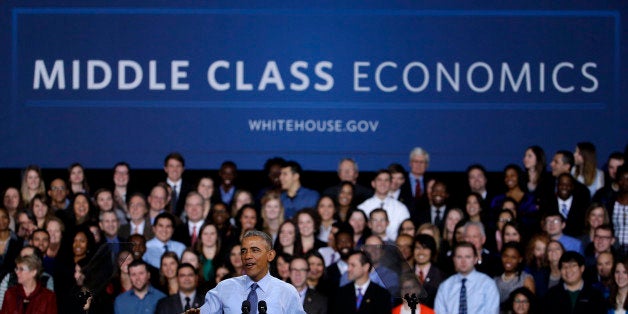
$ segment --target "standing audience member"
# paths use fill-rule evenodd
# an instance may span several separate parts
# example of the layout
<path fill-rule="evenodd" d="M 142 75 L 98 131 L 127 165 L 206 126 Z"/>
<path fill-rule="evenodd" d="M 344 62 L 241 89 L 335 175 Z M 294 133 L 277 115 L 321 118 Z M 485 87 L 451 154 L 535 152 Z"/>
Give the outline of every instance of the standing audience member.
<path fill-rule="evenodd" d="M 146 243 L 146 252 L 143 257 L 143 260 L 153 267 L 159 268 L 161 257 L 163 253 L 171 251 L 175 253 L 179 258 L 186 247 L 184 244 L 171 239 L 174 231 L 173 228 L 175 221 L 174 217 L 168 213 L 162 213 L 155 218 L 153 229 L 155 237 L 150 240 Z"/>
<path fill-rule="evenodd" d="M 446 277 L 444 273 L 434 264 L 437 254 L 436 243 L 433 237 L 421 234 L 414 237 L 414 273 L 419 282 L 427 294 L 427 298 L 424 304 L 433 309 L 437 292 L 439 287 Z"/>
<path fill-rule="evenodd" d="M 172 152 L 165 157 L 164 164 L 164 170 L 167 175 L 166 184 L 171 187 L 170 206 L 171 213 L 177 217 L 180 216 L 185 204 L 187 193 L 194 190 L 194 186 L 188 183 L 182 179 L 183 172 L 185 171 L 185 161 L 182 155 L 177 152 Z"/>
<path fill-rule="evenodd" d="M 590 192 L 590 198 L 597 192 L 596 191 L 604 187 L 604 174 L 597 166 L 596 148 L 591 142 L 579 142 L 576 146 L 574 157 L 575 166 L 572 170 L 572 173 L 577 180 L 587 186 Z"/>
<path fill-rule="evenodd" d="M 24 205 L 28 206 L 33 197 L 38 194 L 45 194 L 45 184 L 43 179 L 42 172 L 40 167 L 36 165 L 29 165 L 23 172 L 22 176 L 21 193 L 22 200 Z"/>
<path fill-rule="evenodd" d="M 293 217 L 299 209 L 309 207 L 315 207 L 320 195 L 314 190 L 306 188 L 302 186 L 301 178 L 303 170 L 300 165 L 294 161 L 288 161 L 282 165 L 281 170 L 280 179 L 282 188 L 281 199 L 283 205 L 285 209 L 285 218 L 289 219 Z"/>
<path fill-rule="evenodd" d="M 130 165 L 127 163 L 122 161 L 115 164 L 113 170 L 113 182 L 114 184 L 113 188 L 113 192 L 114 208 L 121 209 L 128 217 L 128 210 L 127 205 L 128 201 L 128 197 L 131 191 L 129 190 L 130 172 Z"/>
<path fill-rule="evenodd" d="M 237 189 L 234 182 L 237 177 L 237 168 L 236 164 L 232 161 L 224 161 L 221 165 L 218 174 L 221 180 L 218 190 L 220 190 L 218 194 L 220 201 L 226 204 L 232 204 L 235 200 L 235 192 Z"/>
<path fill-rule="evenodd" d="M 122 238 L 128 238 L 132 235 L 138 234 L 148 239 L 153 238 L 154 234 L 150 220 L 147 216 L 148 211 L 146 199 L 141 193 L 136 193 L 128 197 L 128 203 L 127 207 L 129 211 L 129 216 L 130 218 L 129 223 L 120 227 L 119 234 Z"/>
<path fill-rule="evenodd" d="M 342 182 L 349 182 L 353 184 L 354 190 L 353 196 L 358 204 L 372 196 L 373 192 L 370 188 L 360 185 L 357 181 L 359 175 L 359 171 L 357 162 L 350 158 L 343 158 L 338 165 L 337 174 L 340 181 L 338 184 L 325 189 L 323 192 L 323 196 L 328 196 L 333 199 L 337 198 L 342 189 Z"/>

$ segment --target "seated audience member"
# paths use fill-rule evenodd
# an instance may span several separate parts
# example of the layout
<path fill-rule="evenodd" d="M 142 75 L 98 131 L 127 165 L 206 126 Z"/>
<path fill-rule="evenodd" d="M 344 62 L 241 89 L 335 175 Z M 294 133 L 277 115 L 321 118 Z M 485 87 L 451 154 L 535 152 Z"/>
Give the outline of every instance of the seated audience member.
<path fill-rule="evenodd" d="M 561 280 L 561 274 L 559 261 L 561 256 L 565 253 L 565 249 L 559 241 L 555 240 L 550 240 L 547 246 L 547 259 L 549 267 L 549 276 L 547 281 L 548 285 L 544 288 L 547 290 L 559 284 Z"/>
<path fill-rule="evenodd" d="M 146 252 L 143 257 L 143 260 L 153 267 L 159 268 L 160 264 L 160 260 L 163 253 L 171 251 L 176 253 L 177 257 L 180 257 L 182 253 L 185 249 L 185 245 L 171 239 L 173 234 L 175 221 L 174 216 L 168 213 L 162 213 L 156 217 L 153 227 L 153 231 L 156 236 L 146 243 Z"/>
<path fill-rule="evenodd" d="M 18 278 L 17 273 L 15 270 L 5 275 L 1 280 L 0 285 L 0 309 L 4 301 L 5 294 L 8 289 L 18 284 Z M 41 274 L 39 277 L 40 284 L 45 288 L 49 290 L 54 291 L 54 280 L 51 274 L 42 269 Z M 41 260 L 42 255 L 39 249 L 31 245 L 27 245 L 21 249 L 19 253 L 19 257 L 23 257 L 27 256 L 32 255 Z"/>
<path fill-rule="evenodd" d="M 372 233 L 370 229 L 367 225 L 368 219 L 367 215 L 362 210 L 356 210 L 350 213 L 348 221 L 348 225 L 353 229 L 353 236 L 354 244 L 356 249 L 363 245 L 365 241 Z"/>
<path fill-rule="evenodd" d="M 388 213 L 389 223 L 386 232 L 388 239 L 394 240 L 396 238 L 398 229 L 402 221 L 410 217 L 410 213 L 404 204 L 399 201 L 389 197 L 388 194 L 390 190 L 391 182 L 391 175 L 388 170 L 382 169 L 377 172 L 371 184 L 375 191 L 374 195 L 359 205 L 358 204 L 358 209 L 363 211 L 366 215 L 368 217 L 372 211 L 378 208 L 384 209 Z"/>
<path fill-rule="evenodd" d="M 402 165 L 397 163 L 394 163 L 389 165 L 387 169 L 391 174 L 392 179 L 389 194 L 389 196 L 401 202 L 408 208 L 414 208 L 413 205 L 414 200 L 411 191 L 408 189 L 401 189 L 406 185 L 407 172 Z"/>
<path fill-rule="evenodd" d="M 207 176 L 199 179 L 196 190 L 203 198 L 203 220 L 207 219 L 211 208 L 213 204 L 217 201 L 214 192 L 215 192 L 213 179 Z"/>
<path fill-rule="evenodd" d="M 274 263 L 271 264 L 271 275 L 285 282 L 289 282 L 290 272 L 290 264 L 294 256 L 284 253 L 280 254 L 277 254 Z"/>
<path fill-rule="evenodd" d="M 339 288 L 337 293 L 333 295 L 332 299 L 329 303 L 329 313 L 337 313 L 341 314 L 348 313 L 390 313 L 392 309 L 391 302 L 391 296 L 387 289 L 373 282 L 369 276 L 373 268 L 373 265 L 367 253 L 360 251 L 355 251 L 349 254 L 347 271 L 348 275 L 349 283 Z"/>
<path fill-rule="evenodd" d="M 44 313 L 57 313 L 57 305 L 55 293 L 47 289 L 41 284 L 40 279 L 43 269 L 40 260 L 34 255 L 27 255 L 23 257 L 21 256 L 15 260 L 17 277 L 17 285 L 9 288 L 4 295 L 4 300 L 0 312 L 5 313 L 33 313 L 37 312 Z"/>
<path fill-rule="evenodd" d="M 628 308 L 628 260 L 625 258 L 615 262 L 612 273 L 613 273 L 610 290 L 610 296 L 608 299 L 610 307 L 608 313 L 625 313 Z"/>
<path fill-rule="evenodd" d="M 18 211 L 16 220 L 17 224 L 16 228 L 18 229 L 16 233 L 18 241 L 22 244 L 26 243 L 35 229 L 37 229 L 36 220 L 35 216 L 33 214 L 30 210 L 23 210 L 19 212 Z M 7 230 L 8 228 L 8 222 L 7 224 Z"/>
<path fill-rule="evenodd" d="M 269 234 L 273 240 L 273 243 L 276 240 L 279 230 L 280 225 L 284 222 L 284 209 L 280 198 L 280 194 L 271 192 L 261 197 L 261 214 L 263 221 L 263 231 Z"/>
<path fill-rule="evenodd" d="M 255 205 L 252 193 L 247 190 L 241 189 L 235 191 L 232 202 L 230 203 L 231 211 L 232 216 L 236 217 L 238 212 L 243 206 L 248 205 L 252 206 L 257 209 Z M 237 225 L 235 218 L 231 221 L 233 225 Z"/>
<path fill-rule="evenodd" d="M 594 195 L 592 199 L 594 202 L 598 202 L 603 204 L 607 204 L 611 200 L 615 199 L 617 192 L 619 188 L 617 184 L 616 179 L 617 169 L 624 164 L 624 155 L 620 152 L 612 152 L 609 157 L 606 164 L 607 168 L 607 173 L 605 181 L 604 187 L 598 190 Z"/>
<path fill-rule="evenodd" d="M 57 255 L 60 251 L 62 245 L 63 235 L 65 232 L 65 227 L 62 221 L 58 217 L 54 217 L 46 222 L 45 227 L 46 230 L 50 236 L 50 242 L 49 247 L 45 255 L 56 260 Z"/>
<path fill-rule="evenodd" d="M 148 206 L 148 216 L 150 220 L 150 224 L 151 226 L 154 222 L 155 217 L 160 214 L 167 211 L 168 203 L 171 197 L 171 193 L 169 191 L 168 185 L 162 182 L 160 182 L 152 188 L 150 193 L 147 198 Z"/>
<path fill-rule="evenodd" d="M 159 272 L 159 283 L 154 287 L 162 292 L 167 295 L 173 295 L 178 292 L 177 271 L 179 264 L 179 259 L 176 253 L 170 251 L 164 253 L 161 257 Z"/>
<path fill-rule="evenodd" d="M 132 289 L 121 294 L 115 299 L 114 308 L 116 314 L 131 313 L 155 313 L 158 301 L 167 296 L 150 285 L 150 274 L 147 263 L 141 260 L 134 260 L 128 267 L 132 285 Z"/>
<path fill-rule="evenodd" d="M 233 245 L 239 242 L 238 236 L 239 236 L 235 226 L 230 223 L 230 215 L 228 210 L 227 205 L 221 202 L 217 202 L 213 204 L 207 221 L 215 225 L 218 231 L 218 235 L 221 240 L 223 247 L 228 247 Z"/>
<path fill-rule="evenodd" d="M 318 250 L 318 253 L 323 257 L 325 266 L 328 266 L 337 261 L 340 257 L 339 253 L 335 249 L 335 236 L 338 231 L 341 227 L 347 225 L 340 222 L 335 222 L 332 226 L 330 233 L 328 235 L 327 242 L 327 246 L 323 247 Z"/>
<path fill-rule="evenodd" d="M 280 180 L 282 188 L 281 199 L 285 209 L 285 218 L 292 218 L 298 210 L 308 207 L 315 207 L 320 195 L 314 190 L 303 187 L 301 182 L 302 168 L 296 161 L 287 161 L 281 168 Z"/>
<path fill-rule="evenodd" d="M 551 183 L 546 185 L 544 191 L 540 191 L 542 204 L 544 200 L 550 200 L 555 197 L 557 189 L 558 177 L 564 173 L 571 174 L 572 169 L 574 166 L 574 156 L 572 152 L 565 150 L 560 150 L 555 153 L 550 164 L 551 172 L 552 176 Z M 586 186 L 576 180 L 574 183 L 574 190 L 573 194 L 578 196 L 575 198 L 586 200 L 587 205 L 590 201 L 590 192 Z M 545 208 L 542 205 L 541 208 Z"/>
<path fill-rule="evenodd" d="M 248 231 L 255 230 L 260 230 L 263 223 L 256 210 L 252 204 L 248 204 L 243 206 L 239 209 L 237 214 L 235 218 L 236 222 L 237 233 L 239 242 L 240 242 L 244 234 Z"/>
<path fill-rule="evenodd" d="M 510 165 L 506 166 L 503 172 L 504 178 L 504 183 L 506 190 L 504 194 L 501 194 L 494 197 L 491 203 L 491 208 L 495 211 L 502 208 L 504 200 L 508 197 L 514 199 L 517 203 L 516 216 L 519 217 L 522 223 L 529 227 L 536 227 L 535 221 L 538 219 L 536 214 L 538 210 L 534 196 L 526 191 L 523 185 L 523 175 L 520 167 L 511 163 Z"/>
<path fill-rule="evenodd" d="M 23 172 L 22 179 L 21 188 L 20 186 L 21 196 L 25 207 L 28 207 L 33 197 L 38 194 L 45 194 L 45 184 L 43 179 L 42 172 L 40 167 L 36 165 L 29 165 Z"/>
<path fill-rule="evenodd" d="M 297 226 L 292 220 L 286 220 L 280 225 L 279 229 L 279 233 L 275 241 L 274 246 L 274 250 L 278 253 L 276 254 L 284 253 L 292 255 L 297 255 L 303 251 L 301 246 L 302 244 Z"/>
<path fill-rule="evenodd" d="M 564 232 L 566 234 L 573 237 L 582 237 L 585 226 L 586 210 L 589 205 L 589 198 L 580 197 L 574 193 L 575 180 L 569 173 L 559 174 L 557 181 L 557 189 L 556 194 L 553 198 L 545 199 L 545 203 L 541 206 L 549 211 L 558 211 L 564 218 L 566 225 Z"/>
<path fill-rule="evenodd" d="M 357 180 L 359 173 L 357 162 L 350 158 L 343 158 L 339 163 L 337 172 L 340 182 L 336 185 L 326 188 L 323 192 L 323 196 L 328 196 L 333 199 L 337 198 L 341 191 L 342 186 L 342 182 L 352 182 L 354 189 L 353 197 L 358 205 L 373 195 L 373 191 L 369 188 L 358 184 Z"/>
<path fill-rule="evenodd" d="M 550 182 L 549 174 L 546 170 L 547 162 L 546 155 L 543 149 L 540 146 L 534 145 L 527 148 L 524 155 L 523 162 L 525 172 L 524 179 L 524 186 L 528 192 L 534 195 L 537 200 L 540 196 L 540 191 L 543 191 Z"/>
<path fill-rule="evenodd" d="M 466 171 L 468 187 L 469 188 L 468 193 L 475 193 L 481 196 L 482 208 L 489 208 L 491 201 L 495 195 L 493 191 L 488 191 L 488 185 L 487 172 L 484 166 L 480 164 L 473 164 L 468 167 Z"/>
<path fill-rule="evenodd" d="M 507 312 L 517 314 L 531 314 L 538 313 L 538 297 L 531 291 L 525 287 L 520 288 L 516 289 L 511 293 L 507 302 Z"/>
<path fill-rule="evenodd" d="M 54 213 L 50 210 L 45 196 L 43 194 L 39 194 L 32 198 L 34 199 L 31 202 L 29 209 L 33 214 L 35 218 L 36 222 L 36 228 L 43 228 L 45 223 L 48 218 L 54 217 Z"/>
<path fill-rule="evenodd" d="M 338 288 L 340 285 L 340 280 L 342 276 L 346 273 L 348 266 L 347 262 L 350 254 L 354 248 L 353 232 L 352 228 L 348 227 L 343 227 L 336 233 L 335 238 L 335 249 L 340 255 L 340 259 L 326 268 L 326 272 L 329 279 L 330 285 L 334 288 Z"/>
<path fill-rule="evenodd" d="M 330 292 L 334 292 L 337 287 L 331 287 L 326 271 L 324 260 L 321 255 L 317 252 L 311 252 L 305 256 L 308 263 L 309 270 L 307 276 L 307 284 L 309 289 L 312 289 L 323 295 L 328 296 Z"/>
<path fill-rule="evenodd" d="M 550 240 L 548 236 L 542 232 L 531 237 L 527 244 L 525 254 L 525 266 L 524 271 L 528 273 L 534 278 L 535 288 L 534 290 L 537 296 L 542 297 L 546 292 L 548 288 L 549 273 L 549 269 L 547 257 L 547 246 Z"/>
<path fill-rule="evenodd" d="M 507 307 L 507 303 L 506 302 L 512 291 L 521 287 L 525 287 L 534 293 L 535 289 L 535 285 L 533 277 L 529 274 L 522 270 L 523 266 L 523 256 L 518 242 L 506 242 L 503 247 L 501 253 L 502 267 L 504 271 L 500 276 L 493 277 L 498 288 L 500 295 L 500 302 L 502 310 L 505 311 Z"/>
<path fill-rule="evenodd" d="M 214 282 L 216 266 L 220 264 L 224 263 L 224 255 L 222 242 L 218 235 L 218 231 L 215 225 L 210 223 L 207 223 L 202 226 L 199 232 L 200 238 L 196 245 L 195 250 L 199 256 L 199 271 L 201 275 L 201 282 Z"/>
<path fill-rule="evenodd" d="M 427 294 L 427 299 L 423 302 L 427 306 L 433 308 L 436 294 L 441 283 L 445 280 L 446 276 L 434 263 L 437 255 L 436 242 L 432 236 L 421 234 L 414 237 L 414 250 L 413 254 L 414 262 L 414 273 L 419 282 Z M 403 289 L 403 282 L 402 284 L 402 291 Z"/>
<path fill-rule="evenodd" d="M 289 269 L 290 274 L 289 277 L 289 281 L 296 289 L 299 294 L 301 302 L 303 303 L 303 307 L 306 313 L 311 314 L 323 314 L 327 313 L 328 302 L 327 301 L 327 297 L 312 289 L 308 288 L 307 279 L 309 271 L 309 265 L 306 259 L 302 257 L 296 257 L 290 262 Z"/>
<path fill-rule="evenodd" d="M 121 243 L 126 242 L 126 240 L 118 236 L 119 229 L 120 227 L 117 215 L 112 211 L 102 211 L 99 216 L 99 226 L 103 233 L 105 242 L 109 247 L 111 251 L 112 256 L 112 260 L 117 256 L 120 251 L 121 247 Z"/>
<path fill-rule="evenodd" d="M 341 183 L 340 192 L 335 200 L 338 205 L 337 214 L 337 219 L 342 222 L 347 222 L 349 218 L 350 213 L 357 209 L 355 205 L 356 203 L 353 195 L 354 191 L 354 187 L 352 183 L 346 181 Z"/>
<path fill-rule="evenodd" d="M 177 293 L 164 298 L 158 301 L 155 314 L 159 314 L 182 313 L 191 309 L 198 308 L 204 303 L 204 296 L 198 289 L 198 283 L 197 270 L 190 264 L 184 263 L 179 265 L 176 272 L 176 277 L 178 289 Z"/>
<path fill-rule="evenodd" d="M 420 225 L 427 223 L 431 223 L 441 229 L 443 228 L 445 214 L 448 210 L 449 193 L 447 186 L 444 182 L 436 180 L 433 184 L 431 190 L 425 193 L 429 193 L 427 198 L 425 198 L 416 205 L 416 209 L 412 214 L 415 224 Z"/>
<path fill-rule="evenodd" d="M 478 261 L 478 251 L 474 245 L 468 242 L 460 242 L 454 249 L 454 256 L 453 258 L 456 274 L 452 275 L 439 286 L 436 297 L 434 309 L 436 313 L 499 313 L 499 293 L 494 281 L 489 277 L 483 273 L 476 271 L 474 266 Z"/>
<path fill-rule="evenodd" d="M 381 208 L 377 208 L 370 213 L 369 218 L 368 225 L 371 230 L 372 234 L 381 238 L 385 243 L 389 244 L 393 244 L 395 240 L 391 240 L 387 235 L 386 230 L 389 224 L 388 216 L 385 210 Z"/>
<path fill-rule="evenodd" d="M 18 189 L 14 187 L 7 187 L 2 194 L 3 198 L 3 204 L 4 208 L 8 211 L 10 219 L 10 223 L 9 228 L 12 230 L 16 230 L 15 225 L 16 225 L 15 220 L 16 215 L 20 210 L 24 208 L 24 205 L 21 198 L 20 193 Z"/>
<path fill-rule="evenodd" d="M 579 239 L 581 240 L 583 248 L 586 250 L 589 245 L 593 243 L 594 239 L 594 233 L 596 228 L 601 225 L 606 224 L 610 224 L 610 217 L 607 210 L 601 204 L 593 202 L 588 207 L 586 211 L 585 217 L 585 222 L 584 233 Z"/>
<path fill-rule="evenodd" d="M 564 216 L 555 210 L 547 213 L 543 221 L 544 227 L 545 232 L 549 235 L 551 239 L 559 241 L 564 247 L 566 251 L 574 251 L 578 252 L 582 254 L 583 250 L 580 240 L 564 234 L 563 231 L 565 229 L 566 225 Z"/>
<path fill-rule="evenodd" d="M 416 235 L 417 227 L 412 220 L 413 219 L 408 218 L 403 221 L 399 227 L 398 232 L 398 236 L 404 234 L 409 235 L 407 236 L 413 237 Z"/>
<path fill-rule="evenodd" d="M 593 243 L 590 243 L 585 250 L 585 267 L 588 268 L 595 267 L 597 261 L 597 257 L 602 253 L 610 253 L 614 255 L 616 254 L 615 250 L 613 247 L 615 240 L 614 231 L 611 225 L 607 224 L 603 224 L 595 228 L 593 239 Z"/>
<path fill-rule="evenodd" d="M 152 239 L 154 235 L 153 229 L 150 220 L 147 216 L 148 210 L 146 201 L 143 195 L 139 193 L 136 193 L 128 197 L 128 207 L 130 219 L 128 224 L 120 226 L 119 235 L 122 238 L 128 238 L 132 235 L 138 234 L 143 236 L 147 239 Z"/>
<path fill-rule="evenodd" d="M 114 212 L 118 219 L 120 225 L 129 224 L 126 216 L 126 212 L 119 208 L 114 207 L 114 203 L 113 196 L 112 192 L 108 189 L 103 188 L 98 190 L 94 194 L 94 198 L 96 205 L 97 212 L 110 211 Z"/>
<path fill-rule="evenodd" d="M 404 262 L 408 264 L 409 266 L 414 267 L 414 238 L 406 234 L 400 234 L 397 238 L 394 244 L 399 250 Z"/>
<path fill-rule="evenodd" d="M 567 251 L 560 257 L 559 266 L 562 280 L 562 284 L 557 285 L 550 289 L 544 298 L 543 302 L 542 313 L 606 313 L 606 303 L 601 293 L 589 284 L 585 283 L 582 277 L 584 270 L 584 257 L 577 252 L 571 251 Z"/>
<path fill-rule="evenodd" d="M 438 227 L 430 223 L 425 223 L 421 225 L 420 225 L 417 230 L 417 235 L 420 234 L 425 234 L 430 236 L 433 237 L 436 242 L 436 251 L 440 251 L 440 245 L 442 241 L 441 238 L 441 233 Z"/>
<path fill-rule="evenodd" d="M 316 209 L 321 221 L 317 237 L 320 241 L 327 243 L 329 234 L 330 234 L 333 224 L 337 221 L 336 218 L 337 214 L 336 205 L 331 197 L 327 196 L 322 196 L 319 200 L 317 204 Z"/>
<path fill-rule="evenodd" d="M 203 197 L 198 192 L 192 191 L 187 194 L 185 202 L 184 210 L 186 218 L 184 223 L 177 225 L 174 232 L 173 239 L 183 244 L 187 247 L 194 247 L 199 239 L 199 232 L 204 222 L 203 217 Z"/>
<path fill-rule="evenodd" d="M 489 245 L 494 244 L 493 247 L 494 249 L 501 250 L 501 247 L 504 242 L 502 236 L 502 229 L 504 228 L 505 224 L 516 220 L 515 211 L 508 209 L 503 209 L 497 213 L 497 218 L 495 224 L 494 222 L 495 229 L 494 233 L 495 235 L 494 239 L 494 243 L 490 243 Z"/>
<path fill-rule="evenodd" d="M 615 258 L 610 252 L 606 252 L 599 255 L 597 259 L 597 263 L 595 269 L 595 274 L 590 277 L 592 278 L 587 281 L 596 289 L 602 293 L 604 299 L 608 299 L 610 292 L 610 283 L 613 275 L 612 272 L 612 267 L 613 267 Z M 585 273 L 588 271 L 585 267 Z"/>

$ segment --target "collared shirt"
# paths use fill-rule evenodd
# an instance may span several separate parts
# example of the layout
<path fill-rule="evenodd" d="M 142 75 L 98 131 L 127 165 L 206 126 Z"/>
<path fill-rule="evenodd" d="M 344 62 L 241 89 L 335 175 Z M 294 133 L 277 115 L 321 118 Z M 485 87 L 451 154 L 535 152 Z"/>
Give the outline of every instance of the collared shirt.
<path fill-rule="evenodd" d="M 419 177 L 414 176 L 412 173 L 409 173 L 409 179 L 411 187 L 411 190 L 413 197 L 417 197 L 415 195 L 416 187 L 417 183 L 416 180 L 419 180 L 419 182 L 421 185 L 421 190 L 424 195 L 426 192 L 424 181 L 424 177 L 423 176 Z"/>
<path fill-rule="evenodd" d="M 131 235 L 136 234 L 144 235 L 145 224 L 146 220 L 142 220 L 142 222 L 141 223 L 137 225 L 133 222 L 132 221 L 130 222 L 131 230 Z"/>
<path fill-rule="evenodd" d="M 356 298 L 358 295 L 358 289 L 361 294 L 364 295 L 371 281 L 369 278 L 364 284 L 360 285 L 354 282 L 354 286 Z"/>
<path fill-rule="evenodd" d="M 318 201 L 319 197 L 319 193 L 313 190 L 304 187 L 300 187 L 297 191 L 294 197 L 289 197 L 286 191 L 282 191 L 281 196 L 281 200 L 285 210 L 285 214 L 284 215 L 286 219 L 290 219 L 295 215 L 298 210 L 308 207 L 315 207 Z"/>
<path fill-rule="evenodd" d="M 444 215 L 445 215 L 446 206 L 442 206 L 438 208 L 432 205 L 430 205 L 431 215 L 432 224 L 435 224 L 435 222 L 437 215 L 437 209 L 438 211 L 439 217 L 442 223 L 445 219 Z"/>
<path fill-rule="evenodd" d="M 182 182 L 182 179 L 181 179 L 176 182 L 171 181 L 169 178 L 166 181 L 166 183 L 170 186 L 175 188 L 178 197 L 180 194 Z"/>
<path fill-rule="evenodd" d="M 389 224 L 386 230 L 387 237 L 390 239 L 396 239 L 398 234 L 399 227 L 404 220 L 410 217 L 409 211 L 405 205 L 399 201 L 390 197 L 386 197 L 382 200 L 376 196 L 374 196 L 361 203 L 357 208 L 365 212 L 367 218 L 373 210 L 377 208 L 383 208 L 387 213 L 389 221 Z"/>
<path fill-rule="evenodd" d="M 221 281 L 216 287 L 208 292 L 205 297 L 205 302 L 201 309 L 201 314 L 215 314 L 219 313 L 232 314 L 241 314 L 242 301 L 246 300 L 251 289 L 253 282 L 248 275 L 241 276 Z M 261 280 L 257 282 L 258 286 L 256 291 L 259 301 L 265 300 L 268 309 L 268 313 L 279 314 L 305 314 L 299 295 L 295 287 L 274 277 L 267 273 Z M 251 307 L 258 307 L 252 304 Z"/>
<path fill-rule="evenodd" d="M 582 244 L 580 240 L 569 236 L 564 234 L 562 234 L 558 240 L 563 246 L 565 249 L 565 251 L 575 251 L 581 254 L 582 255 L 584 255 L 584 251 L 582 247 Z"/>
<path fill-rule="evenodd" d="M 189 302 L 191 308 L 193 307 L 197 307 L 194 305 L 194 301 L 196 296 L 196 291 L 193 291 L 189 296 L 179 291 L 178 295 L 179 295 L 182 307 L 183 308 L 185 309 L 186 302 L 185 298 L 188 297 L 190 301 Z"/>
<path fill-rule="evenodd" d="M 186 247 L 185 245 L 179 242 L 171 240 L 165 243 L 157 239 L 157 237 L 155 237 L 146 243 L 146 251 L 143 256 L 143 260 L 149 264 L 159 269 L 161 261 L 161 257 L 165 251 L 164 245 L 167 245 L 169 251 L 175 252 L 180 259 L 182 254 Z"/>
<path fill-rule="evenodd" d="M 493 279 L 484 274 L 474 270 L 465 277 L 458 273 L 450 277 L 439 286 L 435 301 L 435 313 L 443 314 L 452 313 L 459 313 L 460 292 L 462 283 L 462 277 L 467 279 L 465 284 L 467 297 L 467 313 L 499 313 L 500 297 L 497 287 Z"/>
<path fill-rule="evenodd" d="M 298 291 L 299 296 L 301 305 L 302 304 L 304 304 L 305 299 L 308 289 L 307 284 L 304 289 L 302 291 Z"/>
<path fill-rule="evenodd" d="M 202 219 L 197 222 L 194 222 L 188 221 L 187 226 L 188 224 L 188 229 L 190 237 L 191 236 L 193 235 L 194 227 L 196 227 L 196 229 L 197 237 L 200 238 L 200 230 L 204 222 Z"/>
<path fill-rule="evenodd" d="M 125 292 L 116 297 L 114 306 L 116 314 L 123 314 L 132 313 L 137 314 L 154 313 L 159 300 L 167 296 L 150 285 L 146 294 L 142 300 L 135 293 L 134 289 Z"/>
<path fill-rule="evenodd" d="M 558 205 L 558 209 L 560 213 L 565 217 L 563 218 L 567 218 L 568 215 L 570 210 L 573 199 L 573 195 L 568 198 L 569 199 L 563 200 L 559 197 L 557 197 Z M 564 213 L 563 211 L 563 205 L 566 209 Z"/>
<path fill-rule="evenodd" d="M 397 189 L 396 191 L 390 191 L 388 195 L 390 197 L 394 199 L 397 199 L 398 200 L 400 195 L 401 189 Z"/>
<path fill-rule="evenodd" d="M 230 204 L 232 200 L 235 193 L 235 186 L 232 186 L 228 191 L 224 191 L 222 187 L 219 187 L 219 189 L 221 196 L 222 201 L 226 204 Z"/>

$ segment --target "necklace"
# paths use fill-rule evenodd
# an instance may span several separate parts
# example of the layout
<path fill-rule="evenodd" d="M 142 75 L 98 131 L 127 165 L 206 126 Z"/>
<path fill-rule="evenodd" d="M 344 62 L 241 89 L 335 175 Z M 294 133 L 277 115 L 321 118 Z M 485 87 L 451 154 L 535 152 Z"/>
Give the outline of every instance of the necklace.
<path fill-rule="evenodd" d="M 501 276 L 502 281 L 507 282 L 511 281 L 513 280 L 515 276 L 514 274 L 510 276 L 506 276 L 506 275 L 504 272 Z"/>

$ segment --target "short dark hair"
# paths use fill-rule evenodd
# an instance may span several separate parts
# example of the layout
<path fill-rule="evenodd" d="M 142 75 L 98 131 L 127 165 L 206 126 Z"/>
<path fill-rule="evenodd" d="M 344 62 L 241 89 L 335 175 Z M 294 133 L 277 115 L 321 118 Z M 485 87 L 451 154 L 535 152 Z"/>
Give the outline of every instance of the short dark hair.
<path fill-rule="evenodd" d="M 192 264 L 188 263 L 182 263 L 178 265 L 177 270 L 177 275 L 179 274 L 179 270 L 181 270 L 183 268 L 188 268 L 192 269 L 195 274 L 197 273 L 197 270 Z"/>
<path fill-rule="evenodd" d="M 171 214 L 167 212 L 162 212 L 155 217 L 153 224 L 153 226 L 156 226 L 159 220 L 162 219 L 166 219 L 170 220 L 171 223 L 173 228 L 175 227 L 176 223 L 175 217 Z"/>
<path fill-rule="evenodd" d="M 385 216 L 387 221 L 389 221 L 388 213 L 382 208 L 375 208 L 369 215 L 369 220 L 371 220 L 373 218 L 374 214 L 381 213 L 383 213 Z"/>
<path fill-rule="evenodd" d="M 396 173 L 400 173 L 406 176 L 407 172 L 403 166 L 401 164 L 397 163 L 393 163 L 388 166 L 387 170 L 392 174 Z"/>
<path fill-rule="evenodd" d="M 562 154 L 562 162 L 570 165 L 570 171 L 573 166 L 574 166 L 575 162 L 574 156 L 573 153 L 567 150 L 560 150 L 556 152 L 556 155 L 560 154 L 561 156 Z"/>
<path fill-rule="evenodd" d="M 290 168 L 291 172 L 301 175 L 303 170 L 302 169 L 301 165 L 298 162 L 290 160 L 283 163 L 281 166 L 282 170 L 284 168 Z"/>
<path fill-rule="evenodd" d="M 415 249 L 417 244 L 419 244 L 423 247 L 429 249 L 431 252 L 430 260 L 434 261 L 434 259 L 437 255 L 437 247 L 435 239 L 430 235 L 424 234 L 418 234 L 414 237 L 414 241 Z"/>
<path fill-rule="evenodd" d="M 134 267 L 139 266 L 144 266 L 146 271 L 149 271 L 149 268 L 147 262 L 146 262 L 142 259 L 135 259 L 129 264 L 128 268 L 129 270 Z"/>
<path fill-rule="evenodd" d="M 373 182 L 380 174 L 386 174 L 390 177 L 388 178 L 392 178 L 392 176 L 391 172 L 387 169 L 379 169 L 375 174 L 373 178 Z"/>
<path fill-rule="evenodd" d="M 472 243 L 465 241 L 461 241 L 456 244 L 453 249 L 453 251 L 455 256 L 455 252 L 460 248 L 468 248 L 472 249 L 474 256 L 476 257 L 478 256 L 478 252 L 477 252 L 475 247 Z"/>
<path fill-rule="evenodd" d="M 165 157 L 164 162 L 164 166 L 167 166 L 168 161 L 172 159 L 179 161 L 182 165 L 184 168 L 185 166 L 185 160 L 183 156 L 178 152 L 171 152 Z"/>
<path fill-rule="evenodd" d="M 367 263 L 369 264 L 369 272 L 371 271 L 373 267 L 373 263 L 371 258 L 367 252 L 362 250 L 353 250 L 349 255 L 349 257 L 355 255 L 359 255 L 359 260 L 362 266 L 363 265 Z"/>
<path fill-rule="evenodd" d="M 606 230 L 611 232 L 611 236 L 615 237 L 614 236 L 615 234 L 613 226 L 611 224 L 605 223 L 607 224 L 603 224 L 595 228 L 595 230 Z"/>
<path fill-rule="evenodd" d="M 286 161 L 283 158 L 279 157 L 275 157 L 268 159 L 264 164 L 264 173 L 268 173 L 270 171 L 271 167 L 277 165 L 281 167 Z"/>
<path fill-rule="evenodd" d="M 120 166 L 124 166 L 125 167 L 130 171 L 130 166 L 127 162 L 123 161 L 119 161 L 121 162 L 117 162 L 113 167 L 114 172 L 116 168 Z"/>
<path fill-rule="evenodd" d="M 480 164 L 473 164 L 469 166 L 468 166 L 466 170 L 467 177 L 471 171 L 474 170 L 480 170 L 486 178 L 486 176 L 487 172 L 484 166 Z"/>
<path fill-rule="evenodd" d="M 584 266 L 585 262 L 585 260 L 583 256 L 579 253 L 575 251 L 568 251 L 564 253 L 563 254 L 559 261 L 559 269 L 562 269 L 563 263 L 575 262 L 577 263 L 579 267 Z"/>

